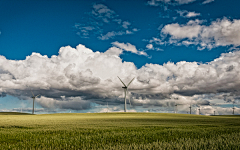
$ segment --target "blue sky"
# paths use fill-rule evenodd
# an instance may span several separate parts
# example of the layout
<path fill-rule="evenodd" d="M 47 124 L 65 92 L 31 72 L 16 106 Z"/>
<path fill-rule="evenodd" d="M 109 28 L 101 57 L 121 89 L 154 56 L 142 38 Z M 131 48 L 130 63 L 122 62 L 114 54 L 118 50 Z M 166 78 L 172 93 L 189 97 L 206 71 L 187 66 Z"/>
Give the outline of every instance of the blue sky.
<path fill-rule="evenodd" d="M 235 102 L 235 114 L 239 114 L 240 110 L 238 105 L 239 97 L 239 64 L 240 26 L 240 14 L 238 8 L 240 2 L 236 0 L 229 1 L 221 0 L 132 0 L 125 1 L 119 0 L 114 1 L 106 0 L 61 0 L 57 1 L 53 0 L 1 0 L 0 5 L 0 93 L 0 111 L 16 111 L 31 112 L 32 103 L 30 89 L 36 94 L 41 94 L 41 97 L 36 99 L 36 113 L 77 112 L 106 112 L 107 104 L 109 111 L 123 111 L 123 92 L 118 76 L 126 82 L 135 77 L 134 81 L 130 87 L 128 97 L 133 102 L 128 111 L 174 112 L 174 104 L 179 104 L 178 113 L 187 113 L 190 104 L 194 106 L 193 113 L 197 114 L 200 106 L 202 114 L 209 115 L 215 110 L 219 114 L 232 114 L 232 103 Z"/>

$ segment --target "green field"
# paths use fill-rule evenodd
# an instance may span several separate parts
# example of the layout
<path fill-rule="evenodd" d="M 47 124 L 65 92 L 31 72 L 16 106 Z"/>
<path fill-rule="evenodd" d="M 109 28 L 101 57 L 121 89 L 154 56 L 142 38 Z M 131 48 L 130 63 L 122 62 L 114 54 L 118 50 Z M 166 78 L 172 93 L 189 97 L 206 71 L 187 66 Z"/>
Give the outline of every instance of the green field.
<path fill-rule="evenodd" d="M 0 113 L 0 149 L 115 149 L 178 149 L 236 149 L 240 149 L 240 116 L 205 116 L 193 115 L 175 114 L 153 113 L 109 113 L 59 114 L 29 115 L 18 113 Z"/>

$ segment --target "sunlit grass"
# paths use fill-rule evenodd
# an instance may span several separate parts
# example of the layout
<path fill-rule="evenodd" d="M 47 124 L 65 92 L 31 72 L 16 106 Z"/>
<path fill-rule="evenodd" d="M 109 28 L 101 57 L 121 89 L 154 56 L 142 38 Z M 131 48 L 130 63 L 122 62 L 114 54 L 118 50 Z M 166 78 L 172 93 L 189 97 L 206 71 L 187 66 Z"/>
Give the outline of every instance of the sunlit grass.
<path fill-rule="evenodd" d="M 76 114 L 72 114 L 67 114 L 28 115 L 0 115 L 0 148 L 3 149 L 240 149 L 240 116 L 206 116 L 192 115 L 174 114 L 152 113 L 98 113 Z"/>

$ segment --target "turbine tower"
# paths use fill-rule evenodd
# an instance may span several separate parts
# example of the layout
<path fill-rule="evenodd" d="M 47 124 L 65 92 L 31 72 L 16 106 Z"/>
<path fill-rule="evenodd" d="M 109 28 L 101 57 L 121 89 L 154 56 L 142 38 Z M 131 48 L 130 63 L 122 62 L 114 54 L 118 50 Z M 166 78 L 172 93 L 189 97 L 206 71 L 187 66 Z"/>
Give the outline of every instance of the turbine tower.
<path fill-rule="evenodd" d="M 121 81 L 124 86 L 122 87 L 124 90 L 125 97 L 124 100 L 125 101 L 124 108 L 124 112 L 126 112 L 126 97 L 128 89 L 129 86 L 134 79 L 134 78 L 129 82 L 127 86 L 126 86 L 122 80 L 118 77 L 120 81 Z M 129 101 L 130 103 L 130 98 Z M 131 106 L 131 103 L 130 104 Z"/>
<path fill-rule="evenodd" d="M 234 100 L 233 102 L 233 106 L 232 110 L 233 108 L 233 113 L 232 113 L 234 116 L 234 108 L 235 110 L 234 105 Z"/>
<path fill-rule="evenodd" d="M 200 106 L 198 110 L 199 110 L 199 116 L 200 114 Z"/>
<path fill-rule="evenodd" d="M 36 97 L 40 95 L 40 94 L 36 96 L 35 97 L 32 91 L 31 92 L 33 96 L 32 95 L 33 101 L 33 105 L 32 114 L 34 114 L 34 102 Z"/>
<path fill-rule="evenodd" d="M 190 115 L 191 113 L 191 107 L 192 109 L 191 105 L 191 103 L 189 109 L 190 107 Z"/>
<path fill-rule="evenodd" d="M 177 113 L 177 104 L 173 105 L 175 106 L 175 113 Z"/>

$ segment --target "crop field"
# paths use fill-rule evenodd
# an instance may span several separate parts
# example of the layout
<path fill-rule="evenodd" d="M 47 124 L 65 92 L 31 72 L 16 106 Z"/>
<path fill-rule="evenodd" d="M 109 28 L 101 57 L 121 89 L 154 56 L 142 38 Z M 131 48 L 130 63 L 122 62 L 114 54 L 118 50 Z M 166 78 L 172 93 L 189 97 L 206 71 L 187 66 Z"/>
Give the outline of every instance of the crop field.
<path fill-rule="evenodd" d="M 71 113 L 67 114 L 54 114 L 32 115 L 17 113 L 0 113 L 0 149 L 84 149 L 121 149 L 125 150 L 130 149 L 200 149 L 221 149 L 225 150 L 229 149 L 240 149 L 240 116 L 207 116 L 176 114 L 152 113 L 83 113 L 76 114 Z"/>

